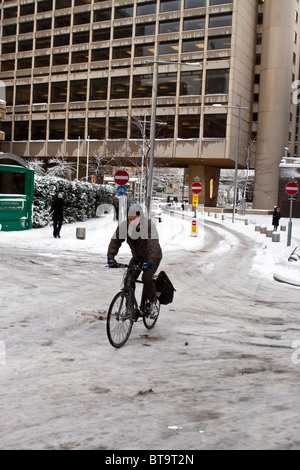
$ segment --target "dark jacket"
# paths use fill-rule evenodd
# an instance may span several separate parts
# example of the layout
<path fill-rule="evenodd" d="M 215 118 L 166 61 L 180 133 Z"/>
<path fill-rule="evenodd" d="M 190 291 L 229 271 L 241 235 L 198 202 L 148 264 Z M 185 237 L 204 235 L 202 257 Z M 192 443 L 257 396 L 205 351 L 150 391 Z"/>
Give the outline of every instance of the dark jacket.
<path fill-rule="evenodd" d="M 273 214 L 272 225 L 277 226 L 279 225 L 279 221 L 281 217 L 280 211 L 275 210 Z"/>
<path fill-rule="evenodd" d="M 53 213 L 53 220 L 63 220 L 63 210 L 65 203 L 63 199 L 62 198 L 58 198 L 53 202 L 50 212 Z"/>
<path fill-rule="evenodd" d="M 130 237 L 128 231 L 129 226 L 128 221 L 122 222 L 118 227 L 111 240 L 108 249 L 107 257 L 114 259 L 117 254 L 122 243 L 126 240 L 131 250 L 133 258 L 137 263 L 146 262 L 156 263 L 162 259 L 162 252 L 158 238 L 158 233 L 154 224 L 151 220 L 145 219 L 137 228 L 135 232 Z"/>

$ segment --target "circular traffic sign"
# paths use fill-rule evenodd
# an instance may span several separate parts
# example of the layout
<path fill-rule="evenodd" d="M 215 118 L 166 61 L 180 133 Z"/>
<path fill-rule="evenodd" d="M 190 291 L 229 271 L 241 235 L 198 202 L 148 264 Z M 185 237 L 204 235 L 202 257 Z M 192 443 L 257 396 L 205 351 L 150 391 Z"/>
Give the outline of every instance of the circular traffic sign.
<path fill-rule="evenodd" d="M 117 188 L 117 193 L 120 195 L 124 195 L 126 192 L 126 187 L 122 185 Z"/>
<path fill-rule="evenodd" d="M 191 191 L 195 194 L 199 194 L 202 190 L 202 184 L 198 182 L 194 182 L 196 183 L 193 183 L 191 187 Z"/>
<path fill-rule="evenodd" d="M 294 196 L 298 194 L 299 192 L 299 187 L 297 183 L 298 182 L 289 182 L 285 187 L 285 192 L 290 196 Z"/>
<path fill-rule="evenodd" d="M 117 184 L 122 186 L 126 184 L 129 180 L 129 176 L 128 172 L 124 169 L 118 169 L 115 174 L 114 179 L 116 183 Z"/>

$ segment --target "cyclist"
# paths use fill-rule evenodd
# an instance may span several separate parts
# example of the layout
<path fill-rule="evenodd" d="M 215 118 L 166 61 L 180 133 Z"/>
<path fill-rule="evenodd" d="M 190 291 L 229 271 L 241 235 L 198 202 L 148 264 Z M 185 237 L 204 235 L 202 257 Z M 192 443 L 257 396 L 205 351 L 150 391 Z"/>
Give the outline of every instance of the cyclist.
<path fill-rule="evenodd" d="M 144 216 L 142 208 L 139 204 L 134 204 L 129 207 L 127 219 L 119 224 L 109 244 L 107 255 L 109 268 L 117 265 L 115 258 L 123 242 L 126 240 L 132 252 L 132 258 L 128 266 L 141 264 L 141 269 L 135 269 L 131 274 L 134 289 L 135 283 L 142 269 L 143 273 L 142 280 L 144 287 L 145 296 L 150 302 L 150 312 L 156 306 L 157 299 L 155 283 L 153 277 L 158 268 L 162 258 L 162 251 L 159 242 L 157 230 L 153 222 Z"/>

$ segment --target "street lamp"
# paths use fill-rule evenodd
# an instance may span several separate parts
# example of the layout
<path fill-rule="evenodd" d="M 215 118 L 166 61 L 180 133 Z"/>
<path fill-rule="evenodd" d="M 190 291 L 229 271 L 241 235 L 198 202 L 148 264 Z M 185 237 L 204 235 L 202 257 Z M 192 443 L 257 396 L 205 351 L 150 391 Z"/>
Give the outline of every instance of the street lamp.
<path fill-rule="evenodd" d="M 154 96 L 154 100 L 152 116 L 151 125 L 151 147 L 149 167 L 149 174 L 147 190 L 147 206 L 148 216 L 150 219 L 150 213 L 152 193 L 153 179 L 154 156 L 155 140 L 155 134 L 156 112 L 157 107 L 158 85 L 158 71 L 159 65 L 176 65 L 199 66 L 202 64 L 195 62 L 191 63 L 185 62 L 159 61 L 159 53 L 157 52 L 156 60 L 152 61 L 146 61 L 146 64 L 153 64 L 154 66 L 153 78 Z"/>
<path fill-rule="evenodd" d="M 238 121 L 237 142 L 236 148 L 235 163 L 235 167 L 234 188 L 234 192 L 233 209 L 232 222 L 236 221 L 235 220 L 236 203 L 237 191 L 237 182 L 238 160 L 239 150 L 240 132 L 241 110 L 248 110 L 247 106 L 246 108 L 241 106 L 242 98 L 240 95 L 240 105 L 238 106 L 230 106 L 219 104 L 213 104 L 212 107 L 219 108 L 226 108 L 237 109 L 239 110 L 238 117 Z"/>

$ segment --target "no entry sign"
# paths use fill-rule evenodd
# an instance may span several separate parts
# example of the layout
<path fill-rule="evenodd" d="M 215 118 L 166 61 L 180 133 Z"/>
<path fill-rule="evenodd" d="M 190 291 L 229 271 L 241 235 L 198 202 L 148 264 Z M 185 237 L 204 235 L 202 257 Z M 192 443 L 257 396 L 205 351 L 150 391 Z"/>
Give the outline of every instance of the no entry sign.
<path fill-rule="evenodd" d="M 128 172 L 124 169 L 118 169 L 115 174 L 114 179 L 116 183 L 117 184 L 122 186 L 126 184 L 129 180 L 129 176 Z"/>
<path fill-rule="evenodd" d="M 202 184 L 198 182 L 194 182 L 196 183 L 193 183 L 191 187 L 191 191 L 195 194 L 199 194 L 202 190 Z"/>
<path fill-rule="evenodd" d="M 299 192 L 299 187 L 297 183 L 298 182 L 289 182 L 285 187 L 285 192 L 290 196 L 296 196 Z"/>

